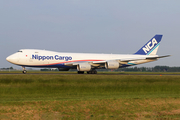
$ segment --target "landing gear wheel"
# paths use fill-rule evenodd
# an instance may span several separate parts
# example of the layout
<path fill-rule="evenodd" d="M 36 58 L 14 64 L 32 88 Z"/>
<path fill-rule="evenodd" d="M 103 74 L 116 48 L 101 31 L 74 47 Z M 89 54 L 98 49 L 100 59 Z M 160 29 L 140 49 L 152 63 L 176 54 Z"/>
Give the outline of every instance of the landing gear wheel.
<path fill-rule="evenodd" d="M 25 70 L 23 70 L 22 73 L 25 74 L 28 72 Z"/>
<path fill-rule="evenodd" d="M 97 71 L 95 70 L 91 71 L 87 71 L 87 74 L 97 74 Z"/>
<path fill-rule="evenodd" d="M 27 72 L 24 66 L 22 66 L 23 70 L 22 73 L 24 74 L 28 73 Z"/>
<path fill-rule="evenodd" d="M 78 74 L 84 74 L 84 71 L 78 71 Z"/>

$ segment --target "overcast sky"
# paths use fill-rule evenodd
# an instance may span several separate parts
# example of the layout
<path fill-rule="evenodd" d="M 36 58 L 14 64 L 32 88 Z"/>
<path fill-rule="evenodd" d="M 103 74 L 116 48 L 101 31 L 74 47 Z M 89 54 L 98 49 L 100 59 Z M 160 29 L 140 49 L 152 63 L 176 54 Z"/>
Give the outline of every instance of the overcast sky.
<path fill-rule="evenodd" d="M 1 0 L 0 5 L 0 68 L 5 67 L 16 67 L 16 65 L 6 62 L 6 57 L 14 53 L 20 49 L 43 49 L 61 52 L 72 52 L 95 53 L 104 53 L 127 54 L 135 53 L 138 50 L 149 40 L 156 34 L 164 34 L 158 52 L 159 55 L 174 55 L 168 58 L 160 59 L 156 62 L 141 65 L 141 66 L 152 67 L 158 65 L 179 66 L 179 51 L 180 42 L 179 38 L 180 28 L 180 0 Z"/>

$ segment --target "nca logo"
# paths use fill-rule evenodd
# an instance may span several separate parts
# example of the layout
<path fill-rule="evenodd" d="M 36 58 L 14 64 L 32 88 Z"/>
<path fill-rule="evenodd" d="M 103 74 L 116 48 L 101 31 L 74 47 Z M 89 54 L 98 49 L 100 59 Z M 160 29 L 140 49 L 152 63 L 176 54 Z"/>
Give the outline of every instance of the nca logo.
<path fill-rule="evenodd" d="M 146 45 L 144 45 L 146 46 L 142 48 L 146 54 L 147 53 L 155 46 L 155 43 L 157 45 L 158 44 L 155 38 L 153 38 L 152 41 L 151 41 Z"/>

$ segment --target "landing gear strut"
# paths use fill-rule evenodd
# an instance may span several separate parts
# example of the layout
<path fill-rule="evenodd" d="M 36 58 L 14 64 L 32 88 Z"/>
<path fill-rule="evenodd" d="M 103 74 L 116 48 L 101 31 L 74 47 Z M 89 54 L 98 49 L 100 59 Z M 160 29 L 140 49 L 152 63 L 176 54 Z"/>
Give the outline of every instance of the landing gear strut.
<path fill-rule="evenodd" d="M 25 67 L 22 66 L 23 70 L 22 73 L 25 74 L 28 72 L 26 70 Z"/>

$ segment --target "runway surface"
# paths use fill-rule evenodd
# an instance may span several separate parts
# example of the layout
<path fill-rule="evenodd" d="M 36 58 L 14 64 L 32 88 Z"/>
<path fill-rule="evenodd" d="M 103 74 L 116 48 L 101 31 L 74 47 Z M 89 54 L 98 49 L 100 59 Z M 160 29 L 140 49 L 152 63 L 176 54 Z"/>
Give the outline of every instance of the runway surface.
<path fill-rule="evenodd" d="M 140 75 L 146 75 L 153 76 L 151 75 L 158 76 L 163 75 L 161 76 L 165 75 L 180 76 L 180 74 L 130 74 L 122 73 L 118 74 L 117 72 L 117 74 L 115 73 L 111 74 L 111 73 L 106 74 L 106 73 L 101 74 L 103 73 L 95 74 L 85 74 L 87 73 L 83 74 L 71 73 L 29 73 L 25 74 L 21 73 L 0 73 L 0 75 L 123 75 L 121 76 L 126 75 L 137 75 L 135 76 Z"/>

